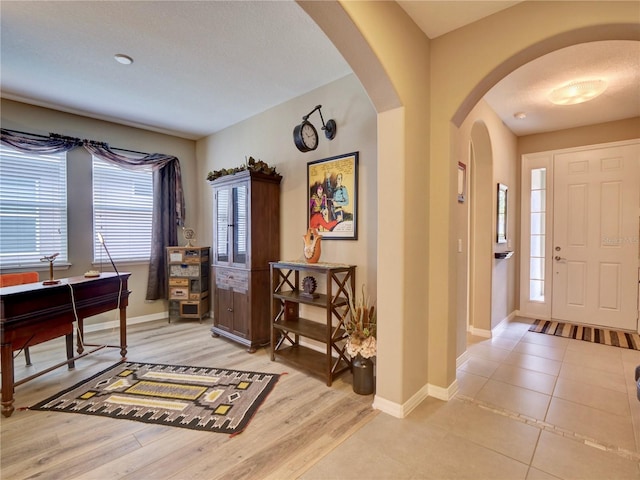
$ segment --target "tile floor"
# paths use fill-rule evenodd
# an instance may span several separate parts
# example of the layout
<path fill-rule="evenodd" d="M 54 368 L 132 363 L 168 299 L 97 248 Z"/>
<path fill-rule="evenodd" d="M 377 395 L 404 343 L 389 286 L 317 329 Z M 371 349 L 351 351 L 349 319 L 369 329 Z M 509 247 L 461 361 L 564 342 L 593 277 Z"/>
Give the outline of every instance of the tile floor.
<path fill-rule="evenodd" d="M 301 478 L 306 480 L 321 479 L 524 479 L 533 480 L 556 479 L 640 479 L 640 401 L 636 398 L 635 367 L 640 364 L 640 352 L 528 332 L 531 320 L 517 318 L 490 339 L 469 336 L 468 359 L 458 370 L 459 393 L 451 401 L 445 402 L 429 397 L 403 420 L 382 413 L 309 469 Z"/>

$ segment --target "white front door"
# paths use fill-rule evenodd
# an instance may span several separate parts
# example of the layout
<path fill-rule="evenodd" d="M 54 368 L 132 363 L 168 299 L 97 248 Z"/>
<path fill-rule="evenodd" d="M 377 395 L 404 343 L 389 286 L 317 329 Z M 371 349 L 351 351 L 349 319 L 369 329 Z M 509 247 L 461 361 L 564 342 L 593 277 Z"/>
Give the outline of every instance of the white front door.
<path fill-rule="evenodd" d="M 554 198 L 552 264 L 552 319 L 601 326 L 615 329 L 636 330 L 638 314 L 638 281 L 640 190 L 640 143 L 612 147 L 587 149 L 554 155 Z"/>

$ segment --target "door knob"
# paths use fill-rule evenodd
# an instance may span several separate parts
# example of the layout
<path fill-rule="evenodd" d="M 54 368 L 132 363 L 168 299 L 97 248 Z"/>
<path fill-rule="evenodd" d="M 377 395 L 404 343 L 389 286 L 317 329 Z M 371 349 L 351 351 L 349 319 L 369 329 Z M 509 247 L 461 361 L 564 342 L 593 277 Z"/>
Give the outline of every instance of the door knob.
<path fill-rule="evenodd" d="M 565 261 L 566 259 L 566 258 L 558 256 L 556 256 L 553 258 L 557 261 Z"/>

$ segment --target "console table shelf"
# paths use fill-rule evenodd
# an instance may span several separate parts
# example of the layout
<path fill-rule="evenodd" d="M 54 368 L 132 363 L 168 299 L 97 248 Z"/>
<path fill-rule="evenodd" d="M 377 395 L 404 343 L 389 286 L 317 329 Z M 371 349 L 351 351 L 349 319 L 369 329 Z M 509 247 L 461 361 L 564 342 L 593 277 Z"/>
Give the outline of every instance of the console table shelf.
<path fill-rule="evenodd" d="M 331 386 L 332 382 L 338 375 L 351 368 L 351 363 L 345 351 L 345 343 L 347 335 L 344 325 L 345 318 L 348 314 L 348 295 L 355 290 L 355 266 L 350 265 L 325 263 L 309 264 L 302 262 L 270 262 L 272 302 L 271 315 L 271 361 L 278 359 L 290 363 L 326 380 L 327 385 Z M 322 278 L 325 292 L 310 296 L 302 292 L 301 273 Z M 317 321 L 300 316 L 300 305 L 325 310 L 325 321 Z M 325 346 L 324 353 L 300 344 L 304 338 L 319 342 Z"/>

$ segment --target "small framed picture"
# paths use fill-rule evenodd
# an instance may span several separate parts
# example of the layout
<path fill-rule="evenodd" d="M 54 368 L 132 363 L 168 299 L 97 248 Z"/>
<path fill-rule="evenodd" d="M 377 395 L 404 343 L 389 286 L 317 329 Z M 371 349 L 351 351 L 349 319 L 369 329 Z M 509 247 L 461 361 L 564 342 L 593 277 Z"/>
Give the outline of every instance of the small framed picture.
<path fill-rule="evenodd" d="M 309 228 L 316 228 L 324 240 L 336 239 L 345 240 L 357 240 L 358 180 L 358 151 L 347 154 L 307 163 L 307 181 L 308 187 L 307 210 L 308 224 Z"/>

